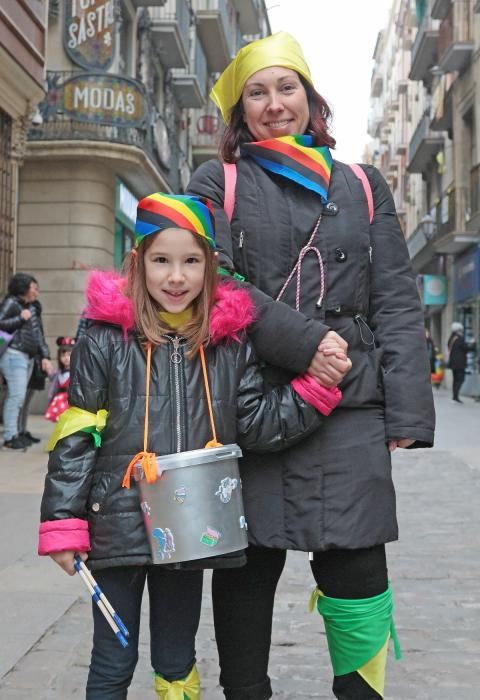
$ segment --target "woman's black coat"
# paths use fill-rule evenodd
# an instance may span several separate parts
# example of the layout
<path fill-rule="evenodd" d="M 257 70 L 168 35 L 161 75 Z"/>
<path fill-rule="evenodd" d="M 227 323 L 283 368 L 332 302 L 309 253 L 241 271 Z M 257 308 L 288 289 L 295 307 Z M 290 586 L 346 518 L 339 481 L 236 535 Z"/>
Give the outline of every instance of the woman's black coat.
<path fill-rule="evenodd" d="M 395 498 L 387 440 L 413 438 L 417 447 L 433 444 L 434 412 L 421 306 L 406 246 L 389 189 L 377 169 L 365 166 L 374 198 L 374 220 L 369 226 L 368 208 L 362 183 L 347 165 L 334 160 L 328 198 L 336 207 L 323 208 L 317 195 L 277 175 L 267 173 L 250 158 L 241 158 L 237 165 L 236 201 L 231 226 L 224 212 L 224 173 L 219 161 L 208 161 L 196 170 L 187 192 L 210 197 L 216 212 L 216 241 L 223 252 L 223 263 L 247 278 L 259 310 L 259 319 L 249 333 L 259 357 L 268 362 L 267 376 L 273 385 L 292 376 L 279 366 L 298 374 L 306 371 L 321 337 L 331 328 L 347 339 L 353 367 L 340 386 L 345 397 L 327 422 L 304 442 L 278 455 L 249 456 L 241 465 L 250 541 L 256 545 L 312 551 L 335 547 L 350 548 L 366 547 L 396 539 Z M 295 278 L 288 287 L 282 302 L 274 302 L 322 212 L 323 218 L 314 242 L 321 252 L 327 285 L 321 305 L 317 304 L 320 294 L 319 262 L 313 253 L 306 256 L 301 270 L 300 315 L 295 310 Z"/>

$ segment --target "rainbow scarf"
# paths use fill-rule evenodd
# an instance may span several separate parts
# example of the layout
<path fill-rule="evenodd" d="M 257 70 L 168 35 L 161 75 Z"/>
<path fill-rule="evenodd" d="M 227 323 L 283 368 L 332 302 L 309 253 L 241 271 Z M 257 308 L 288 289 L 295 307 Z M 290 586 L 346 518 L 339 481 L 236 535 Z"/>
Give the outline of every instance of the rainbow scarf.
<path fill-rule="evenodd" d="M 172 195 L 158 192 L 150 195 L 139 201 L 137 208 L 137 216 L 135 230 L 136 241 L 137 247 L 146 236 L 168 228 L 179 228 L 188 230 L 205 238 L 211 247 L 215 249 L 214 235 L 215 225 L 213 211 L 210 201 L 206 198 L 194 196 L 180 195 Z"/>
<path fill-rule="evenodd" d="M 302 186 L 315 192 L 321 197 L 323 203 L 328 200 L 328 191 L 333 160 L 329 148 L 325 146 L 321 147 L 313 147 L 313 137 L 309 135 L 296 135 L 275 138 L 257 142 L 244 143 L 241 147 L 241 155 L 251 157 L 263 168 L 281 175 L 296 182 Z"/>

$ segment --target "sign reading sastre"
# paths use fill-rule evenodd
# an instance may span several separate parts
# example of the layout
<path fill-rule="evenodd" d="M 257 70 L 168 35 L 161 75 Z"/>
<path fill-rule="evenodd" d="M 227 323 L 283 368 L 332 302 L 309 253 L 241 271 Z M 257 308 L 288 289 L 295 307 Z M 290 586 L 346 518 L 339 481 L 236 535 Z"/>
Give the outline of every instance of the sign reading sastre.
<path fill-rule="evenodd" d="M 64 0 L 64 45 L 67 53 L 73 61 L 84 68 L 106 69 L 111 65 L 114 55 L 114 18 L 115 0 Z"/>
<path fill-rule="evenodd" d="M 65 81 L 63 85 L 63 112 L 72 119 L 88 122 L 119 126 L 144 126 L 148 112 L 147 100 L 141 84 L 133 80 L 110 74 L 101 75 L 97 74 L 79 74 Z"/>

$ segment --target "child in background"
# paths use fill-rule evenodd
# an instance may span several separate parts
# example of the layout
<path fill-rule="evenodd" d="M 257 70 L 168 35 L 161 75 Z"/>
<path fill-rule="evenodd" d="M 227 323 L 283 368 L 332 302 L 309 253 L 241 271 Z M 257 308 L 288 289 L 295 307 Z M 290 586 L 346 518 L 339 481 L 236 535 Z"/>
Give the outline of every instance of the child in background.
<path fill-rule="evenodd" d="M 223 444 L 238 442 L 243 448 L 259 451 L 282 450 L 316 430 L 325 418 L 313 406 L 326 415 L 337 405 L 342 394 L 303 377 L 267 392 L 246 331 L 254 319 L 254 306 L 247 292 L 229 282 L 217 282 L 213 211 L 207 199 L 158 193 L 139 201 L 137 213 L 137 247 L 129 253 L 127 280 L 114 273 L 92 272 L 87 289 L 89 328 L 73 349 L 70 394 L 71 407 L 62 416 L 53 439 L 41 509 L 39 555 L 49 554 L 67 573 L 74 575 L 74 555 L 78 551 L 94 572 L 98 583 L 131 632 L 127 649 L 121 649 L 97 606 L 93 606 L 94 628 L 93 649 L 87 684 L 87 700 L 125 699 L 137 661 L 141 602 L 144 586 L 148 582 L 150 609 L 151 662 L 155 672 L 155 690 L 158 698 L 198 700 L 201 684 L 195 664 L 195 637 L 199 622 L 202 592 L 202 571 L 153 566 L 136 488 L 129 489 L 132 465 L 140 461 L 148 480 L 156 480 L 155 456 L 212 446 L 206 391 L 210 387 L 216 431 Z M 244 563 L 243 552 L 230 566 Z"/>
<path fill-rule="evenodd" d="M 56 341 L 58 347 L 57 356 L 58 369 L 51 377 L 51 384 L 48 395 L 48 399 L 49 403 L 45 414 L 45 418 L 55 423 L 63 412 L 68 409 L 68 389 L 70 382 L 70 361 L 71 353 L 75 340 L 71 337 L 58 337 Z"/>

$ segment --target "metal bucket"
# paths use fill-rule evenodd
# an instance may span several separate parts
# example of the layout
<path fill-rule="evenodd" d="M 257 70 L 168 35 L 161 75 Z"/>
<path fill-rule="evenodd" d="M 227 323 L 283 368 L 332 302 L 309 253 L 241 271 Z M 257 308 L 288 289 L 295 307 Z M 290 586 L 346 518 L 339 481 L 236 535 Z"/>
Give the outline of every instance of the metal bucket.
<path fill-rule="evenodd" d="M 238 445 L 230 444 L 216 448 L 207 448 L 161 456 L 156 458 L 159 477 L 155 483 L 149 484 L 144 477 L 142 468 L 137 464 L 133 473 L 139 490 L 141 506 L 154 564 L 169 564 L 206 558 L 245 549 L 247 545 L 247 525 L 245 520 L 238 460 L 243 455 Z"/>

